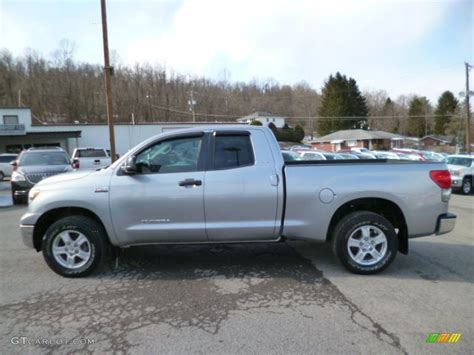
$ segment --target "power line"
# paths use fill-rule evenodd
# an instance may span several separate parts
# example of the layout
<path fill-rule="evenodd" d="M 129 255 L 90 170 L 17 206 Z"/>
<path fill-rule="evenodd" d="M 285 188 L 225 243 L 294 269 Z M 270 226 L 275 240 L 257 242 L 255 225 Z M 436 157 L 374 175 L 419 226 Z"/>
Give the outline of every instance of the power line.
<path fill-rule="evenodd" d="M 281 116 L 287 119 L 312 120 L 319 120 L 342 119 L 352 120 L 361 119 L 372 119 L 407 118 L 429 118 L 444 117 L 449 116 L 454 118 L 458 116 L 450 115 L 442 115 L 430 114 L 428 115 L 396 115 L 374 116 Z M 246 115 L 234 115 L 222 114 L 202 113 L 194 112 L 195 116 L 217 117 L 230 118 L 243 118 L 248 116 Z M 156 105 L 152 105 L 152 107 L 162 110 L 186 115 L 193 115 L 193 113 L 188 112 Z"/>

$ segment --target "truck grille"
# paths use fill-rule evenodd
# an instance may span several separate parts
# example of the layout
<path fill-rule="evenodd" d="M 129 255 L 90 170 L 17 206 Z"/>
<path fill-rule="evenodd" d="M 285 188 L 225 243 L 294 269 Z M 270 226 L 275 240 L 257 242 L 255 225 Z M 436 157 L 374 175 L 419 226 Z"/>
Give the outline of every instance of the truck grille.
<path fill-rule="evenodd" d="M 31 184 L 35 184 L 42 180 L 46 178 L 60 173 L 61 172 L 49 172 L 47 173 L 42 173 L 28 174 L 27 173 L 26 178 Z"/>

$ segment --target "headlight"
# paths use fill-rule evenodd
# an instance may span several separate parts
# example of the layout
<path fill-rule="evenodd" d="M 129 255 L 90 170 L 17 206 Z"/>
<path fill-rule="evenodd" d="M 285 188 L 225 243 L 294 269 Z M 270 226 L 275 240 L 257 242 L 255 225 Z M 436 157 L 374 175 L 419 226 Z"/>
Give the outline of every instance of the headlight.
<path fill-rule="evenodd" d="M 461 176 L 461 171 L 459 170 L 454 170 L 450 173 L 453 173 L 451 174 L 458 177 Z"/>
<path fill-rule="evenodd" d="M 14 171 L 11 176 L 11 181 L 15 181 L 13 182 L 20 181 L 25 181 L 25 179 L 24 175 L 19 173 L 15 171 Z"/>
<path fill-rule="evenodd" d="M 29 200 L 32 201 L 40 194 L 40 190 L 36 188 L 34 188 L 30 190 L 29 195 Z"/>

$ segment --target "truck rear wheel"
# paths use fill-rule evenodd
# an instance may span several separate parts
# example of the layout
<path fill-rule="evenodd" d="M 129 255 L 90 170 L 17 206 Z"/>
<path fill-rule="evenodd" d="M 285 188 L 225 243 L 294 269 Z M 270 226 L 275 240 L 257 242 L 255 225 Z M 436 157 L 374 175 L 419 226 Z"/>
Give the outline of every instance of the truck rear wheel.
<path fill-rule="evenodd" d="M 107 243 L 106 234 L 101 225 L 95 220 L 85 216 L 69 216 L 60 219 L 53 223 L 47 230 L 42 241 L 42 250 L 44 258 L 48 265 L 52 270 L 60 275 L 67 277 L 79 277 L 86 276 L 93 272 L 101 263 L 105 256 L 107 249 Z"/>
<path fill-rule="evenodd" d="M 392 263 L 396 255 L 398 248 L 398 239 L 394 228 L 388 220 L 379 214 L 367 211 L 360 211 L 351 213 L 341 219 L 334 230 L 331 241 L 333 250 L 335 254 L 349 271 L 359 274 L 374 274 L 382 271 Z"/>

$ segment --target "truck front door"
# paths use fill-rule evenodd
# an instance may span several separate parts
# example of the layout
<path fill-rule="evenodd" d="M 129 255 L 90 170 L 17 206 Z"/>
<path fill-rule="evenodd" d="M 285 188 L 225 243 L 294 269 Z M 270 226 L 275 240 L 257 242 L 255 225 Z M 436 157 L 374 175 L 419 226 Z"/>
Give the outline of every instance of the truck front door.
<path fill-rule="evenodd" d="M 124 244 L 196 242 L 207 241 L 205 225 L 203 199 L 204 177 L 204 158 L 206 137 L 201 133 L 193 133 L 163 140 L 149 146 L 137 153 L 135 161 L 138 173 L 131 175 L 118 173 L 112 178 L 110 188 L 110 209 L 115 231 L 120 242 Z"/>

